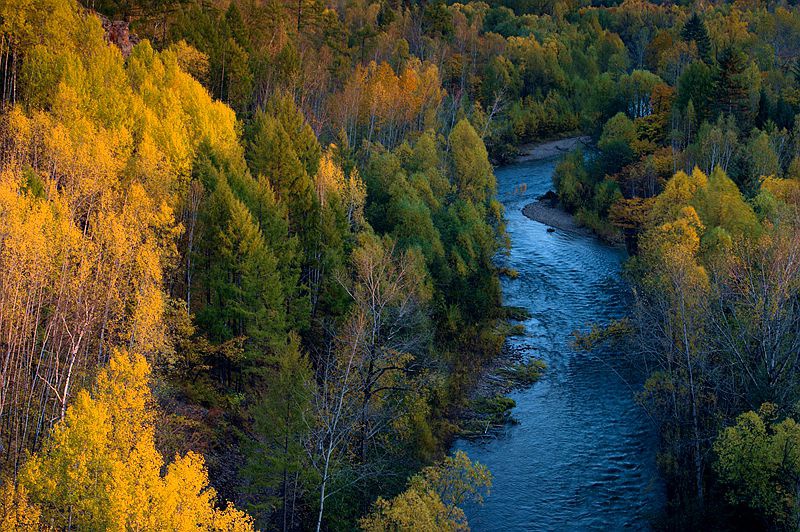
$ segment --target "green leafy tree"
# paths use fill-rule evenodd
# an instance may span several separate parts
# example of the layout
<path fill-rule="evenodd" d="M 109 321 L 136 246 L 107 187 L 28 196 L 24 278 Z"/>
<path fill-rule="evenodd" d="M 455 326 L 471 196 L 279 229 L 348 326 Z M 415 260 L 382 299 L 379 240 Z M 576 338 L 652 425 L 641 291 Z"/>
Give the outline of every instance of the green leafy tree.
<path fill-rule="evenodd" d="M 635 124 L 623 113 L 618 113 L 607 122 L 604 127 L 598 143 L 598 147 L 602 154 L 602 158 L 599 162 L 601 174 L 614 174 L 618 172 L 625 166 L 633 162 L 636 156 L 636 146 L 638 142 L 638 137 Z"/>
<path fill-rule="evenodd" d="M 727 490 L 728 501 L 737 504 L 743 504 L 760 513 L 774 526 L 780 529 L 793 530 L 797 528 L 800 517 L 800 439 L 800 426 L 791 417 L 777 423 L 776 417 L 777 411 L 774 404 L 764 403 L 758 413 L 750 411 L 738 416 L 736 424 L 723 430 L 713 445 L 718 458 L 714 468 Z"/>
<path fill-rule="evenodd" d="M 456 125 L 450 134 L 449 139 L 454 169 L 453 173 L 457 192 L 462 199 L 471 201 L 478 205 L 485 205 L 496 192 L 496 183 L 486 149 L 482 141 L 471 125 L 466 119 L 462 119 Z"/>
<path fill-rule="evenodd" d="M 581 149 L 577 149 L 564 157 L 556 167 L 553 176 L 553 184 L 559 196 L 559 201 L 563 207 L 572 212 L 588 204 L 589 199 L 594 183 L 585 166 L 585 155 Z"/>
<path fill-rule="evenodd" d="M 675 105 L 680 109 L 686 109 L 691 102 L 695 115 L 695 122 L 701 123 L 711 117 L 712 103 L 715 97 L 715 89 L 713 73 L 710 67 L 702 62 L 696 61 L 691 63 L 685 68 L 678 81 Z"/>

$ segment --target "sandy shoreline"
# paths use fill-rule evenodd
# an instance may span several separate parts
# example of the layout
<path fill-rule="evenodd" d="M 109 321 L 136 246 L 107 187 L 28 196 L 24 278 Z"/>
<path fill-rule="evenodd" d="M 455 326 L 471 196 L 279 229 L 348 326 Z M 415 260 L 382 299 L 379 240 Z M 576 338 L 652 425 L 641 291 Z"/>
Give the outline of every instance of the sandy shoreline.
<path fill-rule="evenodd" d="M 579 136 L 540 143 L 536 143 L 526 144 L 519 147 L 520 155 L 516 157 L 515 162 L 521 162 L 532 161 L 553 158 L 567 153 L 579 146 L 589 145 L 592 137 L 586 136 Z"/>
<path fill-rule="evenodd" d="M 593 236 L 592 231 L 587 228 L 578 225 L 573 216 L 560 208 L 554 206 L 549 202 L 539 200 L 524 207 L 522 211 L 525 216 L 530 219 L 560 230 L 588 236 Z"/>
<path fill-rule="evenodd" d="M 593 235 L 592 231 L 587 228 L 579 226 L 572 215 L 560 208 L 553 198 L 542 198 L 525 206 L 522 212 L 528 218 L 559 230 L 585 235 Z M 580 146 L 588 145 L 591 140 L 590 136 L 578 136 L 536 144 L 528 144 L 518 147 L 521 155 L 517 158 L 517 162 L 533 161 L 553 158 L 567 153 Z"/>

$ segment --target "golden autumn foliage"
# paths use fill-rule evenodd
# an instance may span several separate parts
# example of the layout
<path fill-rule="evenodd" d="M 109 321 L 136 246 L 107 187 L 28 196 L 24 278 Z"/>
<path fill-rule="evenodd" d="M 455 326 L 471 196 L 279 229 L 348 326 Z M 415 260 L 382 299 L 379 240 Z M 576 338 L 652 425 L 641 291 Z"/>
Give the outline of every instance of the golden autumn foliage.
<path fill-rule="evenodd" d="M 375 39 L 360 37 L 362 61 L 349 65 L 355 47 L 340 41 L 358 23 L 314 2 L 298 3 L 297 36 L 287 34 L 280 14 L 260 3 L 178 5 L 57 0 L 0 0 L 0 469 L 9 476 L 0 493 L 2 529 L 41 528 L 103 530 L 250 530 L 252 519 L 230 505 L 220 510 L 201 455 L 186 450 L 204 448 L 216 469 L 215 442 L 236 434 L 235 450 L 254 454 L 269 470 L 251 483 L 261 491 L 248 494 L 259 522 L 306 529 L 319 501 L 317 528 L 340 524 L 322 513 L 326 497 L 342 498 L 339 477 L 368 474 L 360 503 L 367 504 L 382 481 L 374 472 L 409 452 L 426 463 L 443 446 L 430 393 L 450 376 L 450 363 L 435 357 L 440 335 L 448 337 L 448 351 L 470 351 L 472 337 L 493 343 L 500 285 L 491 261 L 502 235 L 502 211 L 484 142 L 501 99 L 476 132 L 468 105 L 478 84 L 476 61 L 485 6 L 440 7 L 443 38 L 452 22 L 459 54 L 441 54 L 424 41 L 424 60 L 413 56 L 400 24 L 387 19 L 391 6 L 368 5 L 368 24 L 394 27 L 390 54 L 369 51 Z M 309 351 L 309 372 L 320 369 L 319 352 L 351 352 L 361 380 L 348 395 L 354 429 L 335 429 L 313 446 L 319 404 L 308 421 L 296 404 L 318 399 L 333 381 L 319 373 L 302 379 L 283 370 L 306 362 L 297 347 L 284 354 L 285 337 L 298 332 Z M 455 479 L 427 469 L 424 484 L 394 503 L 395 510 L 420 518 L 415 528 L 465 527 Z M 368 207 L 365 159 L 379 143 L 396 150 L 406 176 L 392 186 L 387 227 L 378 228 Z M 158 366 L 158 401 L 167 405 L 166 436 L 196 431 L 173 460 L 155 442 L 156 414 L 147 375 Z M 119 42 L 117 14 L 131 23 L 143 40 L 130 46 Z M 329 445 L 320 487 L 315 471 L 303 476 L 296 471 L 318 461 L 324 445 Z M 317 137 L 335 130 L 343 147 L 323 154 Z M 244 129 L 231 108 L 211 97 L 210 90 L 252 119 Z M 555 38 L 545 42 L 549 60 L 567 56 Z M 158 36 L 150 33 L 149 11 L 163 7 Z M 443 335 L 432 325 L 446 305 L 449 325 Z M 418 367 L 433 368 L 438 383 L 417 377 Z M 260 425 L 259 448 L 249 449 L 251 429 Z M 233 460 L 219 466 L 233 478 L 240 463 Z M 486 471 L 469 470 L 478 486 L 485 487 Z M 443 77 L 454 95 L 445 111 Z M 260 395 L 268 399 L 260 412 L 252 402 Z M 408 28 L 418 13 L 402 13 Z M 358 5 L 344 8 L 360 19 Z M 111 18 L 101 24 L 93 9 Z M 209 31 L 191 31 L 207 21 Z"/>
<path fill-rule="evenodd" d="M 13 532 L 19 530 L 32 530 L 37 529 L 40 525 L 40 517 L 41 513 L 39 509 L 36 505 L 30 503 L 27 491 L 23 486 L 18 487 L 14 485 L 13 481 L 6 480 L 0 488 L 0 532 Z"/>
<path fill-rule="evenodd" d="M 424 130 L 432 124 L 444 94 L 436 65 L 413 59 L 397 73 L 389 63 L 372 61 L 366 67 L 358 66 L 345 85 L 338 97 L 332 100 L 332 114 L 335 122 L 346 131 L 352 144 L 359 138 L 380 142 L 388 147 L 392 147 L 402 140 L 407 132 Z"/>
<path fill-rule="evenodd" d="M 690 175 L 680 171 L 667 182 L 663 192 L 656 198 L 649 216 L 653 224 L 670 223 L 686 217 L 686 208 L 691 208 L 700 225 L 699 236 L 717 239 L 722 236 L 724 240 L 742 237 L 747 238 L 757 236 L 760 230 L 757 218 L 752 208 L 744 199 L 736 184 L 718 167 L 708 176 L 696 167 Z"/>
<path fill-rule="evenodd" d="M 465 502 L 471 501 L 477 504 L 482 504 L 484 494 L 488 493 L 491 483 L 491 473 L 480 463 L 472 463 L 463 451 L 459 451 L 439 464 L 425 468 L 421 473 L 412 477 L 406 490 L 390 500 L 379 498 L 373 506 L 372 512 L 360 521 L 362 530 L 369 532 L 398 531 L 415 531 L 430 532 L 445 531 L 452 532 L 469 530 L 465 514 L 461 507 Z"/>
<path fill-rule="evenodd" d="M 210 487 L 202 456 L 191 452 L 175 458 L 163 475 L 164 459 L 155 448 L 152 403 L 148 380 L 150 367 L 142 356 L 121 350 L 114 352 L 107 367 L 99 372 L 94 393 L 83 390 L 79 392 L 62 421 L 56 425 L 40 451 L 30 457 L 19 474 L 19 494 L 27 494 L 33 509 L 26 514 L 32 518 L 41 511 L 40 522 L 43 526 L 100 530 L 213 530 L 240 531 L 253 529 L 251 519 L 230 505 L 221 510 L 216 508 L 216 492 Z"/>
<path fill-rule="evenodd" d="M 609 220 L 616 226 L 624 229 L 637 231 L 646 224 L 654 202 L 653 198 L 640 198 L 636 197 L 631 199 L 622 198 L 614 203 L 609 210 Z"/>
<path fill-rule="evenodd" d="M 334 160 L 332 153 L 333 145 L 329 150 L 323 154 L 315 180 L 317 197 L 321 206 L 325 207 L 328 202 L 334 199 L 342 204 L 347 214 L 348 221 L 352 224 L 364 224 L 364 207 L 366 200 L 366 187 L 355 168 L 348 176 L 344 171 Z"/>
<path fill-rule="evenodd" d="M 441 499 L 434 491 L 424 488 L 412 488 L 400 494 L 390 501 L 381 498 L 375 503 L 374 513 L 362 521 L 362 529 L 369 532 L 381 532 L 390 530 L 430 532 L 468 530 L 463 514 L 455 515 L 444 504 Z"/>
<path fill-rule="evenodd" d="M 697 213 L 693 207 L 688 206 L 683 208 L 680 215 L 676 220 L 662 224 L 649 234 L 643 248 L 645 254 L 657 260 L 659 267 L 663 268 L 668 278 L 672 280 L 672 285 L 666 285 L 677 291 L 690 287 L 701 292 L 706 290 L 708 286 L 707 274 L 703 266 L 697 263 L 697 259 L 700 248 L 700 240 L 704 227 Z"/>
<path fill-rule="evenodd" d="M 706 186 L 708 179 L 704 173 L 696 167 L 690 175 L 683 172 L 676 173 L 666 184 L 663 191 L 658 196 L 653 207 L 651 216 L 655 220 L 665 220 L 676 216 L 684 206 L 688 204 L 694 196 L 697 190 Z"/>
<path fill-rule="evenodd" d="M 3 335 L 3 363 L 0 372 L 0 440 L 5 451 L 2 460 L 18 469 L 25 449 L 39 444 L 42 432 L 64 415 L 74 387 L 87 384 L 113 345 L 126 345 L 151 357 L 165 349 L 163 276 L 178 260 L 176 239 L 183 229 L 174 219 L 187 188 L 193 161 L 201 143 L 206 143 L 222 154 L 242 158 L 236 116 L 230 108 L 213 100 L 205 89 L 179 66 L 190 60 L 202 67 L 202 57 L 179 45 L 158 53 L 144 40 L 125 61 L 118 48 L 106 42 L 99 20 L 79 7 L 75 0 L 28 0 L 0 3 L 0 34 L 19 56 L 18 84 L 0 119 L 0 275 L 0 329 Z"/>
<path fill-rule="evenodd" d="M 790 205 L 800 207 L 800 179 L 782 179 L 770 176 L 771 177 L 764 177 L 761 182 L 761 190 L 766 191 L 776 198 Z"/>

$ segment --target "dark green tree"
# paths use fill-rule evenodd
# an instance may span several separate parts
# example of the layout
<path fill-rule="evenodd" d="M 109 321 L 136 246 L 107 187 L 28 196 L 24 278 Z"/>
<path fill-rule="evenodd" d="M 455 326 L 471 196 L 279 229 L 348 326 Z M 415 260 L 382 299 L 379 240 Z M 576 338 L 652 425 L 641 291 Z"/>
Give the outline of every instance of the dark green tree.
<path fill-rule="evenodd" d="M 307 169 L 313 162 L 309 159 L 301 160 L 295 149 L 295 140 L 290 135 L 279 118 L 263 110 L 256 113 L 247 135 L 248 141 L 245 155 L 252 174 L 264 176 L 268 179 L 280 201 L 288 207 L 290 229 L 292 233 L 302 233 L 314 207 L 314 183 Z"/>
<path fill-rule="evenodd" d="M 712 58 L 712 44 L 704 21 L 695 11 L 685 24 L 681 32 L 681 36 L 684 41 L 688 43 L 695 42 L 699 55 L 703 62 L 707 64 L 711 64 Z"/>
<path fill-rule="evenodd" d="M 748 82 L 746 75 L 747 64 L 745 55 L 741 50 L 728 46 L 718 54 L 718 66 L 714 82 L 714 109 L 717 115 L 726 114 L 734 116 L 741 131 L 747 131 L 752 127 L 753 111 L 751 107 Z"/>
<path fill-rule="evenodd" d="M 697 122 L 701 123 L 705 120 L 710 120 L 715 88 L 715 81 L 711 68 L 703 62 L 695 61 L 687 66 L 678 81 L 677 94 L 675 102 L 676 107 L 682 110 L 687 108 L 690 101 L 692 102 Z"/>
<path fill-rule="evenodd" d="M 195 174 L 209 194 L 200 208 L 194 265 L 197 271 L 192 277 L 198 286 L 195 302 L 197 320 L 200 327 L 213 341 L 222 342 L 241 336 L 247 337 L 247 353 L 255 357 L 279 343 L 286 326 L 286 312 L 280 270 L 276 257 L 265 241 L 261 228 L 244 203 L 237 198 L 229 183 L 225 169 L 217 166 L 211 158 L 203 158 L 196 165 Z"/>
<path fill-rule="evenodd" d="M 242 472 L 247 480 L 249 489 L 258 502 L 251 506 L 264 523 L 277 522 L 282 530 L 296 530 L 300 525 L 300 512 L 305 491 L 313 481 L 312 469 L 308 466 L 306 447 L 309 427 L 314 426 L 312 403 L 314 381 L 312 369 L 307 358 L 300 350 L 299 337 L 290 333 L 286 342 L 267 358 L 266 364 L 257 371 L 264 381 L 257 402 L 249 409 L 252 420 L 252 439 L 249 444 L 246 464 Z"/>

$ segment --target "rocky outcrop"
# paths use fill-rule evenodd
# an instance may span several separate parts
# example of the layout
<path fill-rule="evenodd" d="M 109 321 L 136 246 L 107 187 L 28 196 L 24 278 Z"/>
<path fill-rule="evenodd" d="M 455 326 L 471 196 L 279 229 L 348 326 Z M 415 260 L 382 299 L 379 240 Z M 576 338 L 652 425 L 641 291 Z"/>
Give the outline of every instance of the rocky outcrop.
<path fill-rule="evenodd" d="M 538 201 L 547 204 L 551 207 L 555 207 L 558 206 L 559 198 L 557 194 L 553 190 L 548 190 L 546 193 L 538 197 Z"/>
<path fill-rule="evenodd" d="M 140 40 L 138 36 L 130 31 L 129 22 L 118 20 L 113 21 L 102 15 L 97 14 L 101 21 L 102 26 L 105 32 L 105 36 L 107 41 L 115 45 L 121 50 L 123 57 L 127 58 L 130 54 L 133 48 Z"/>

